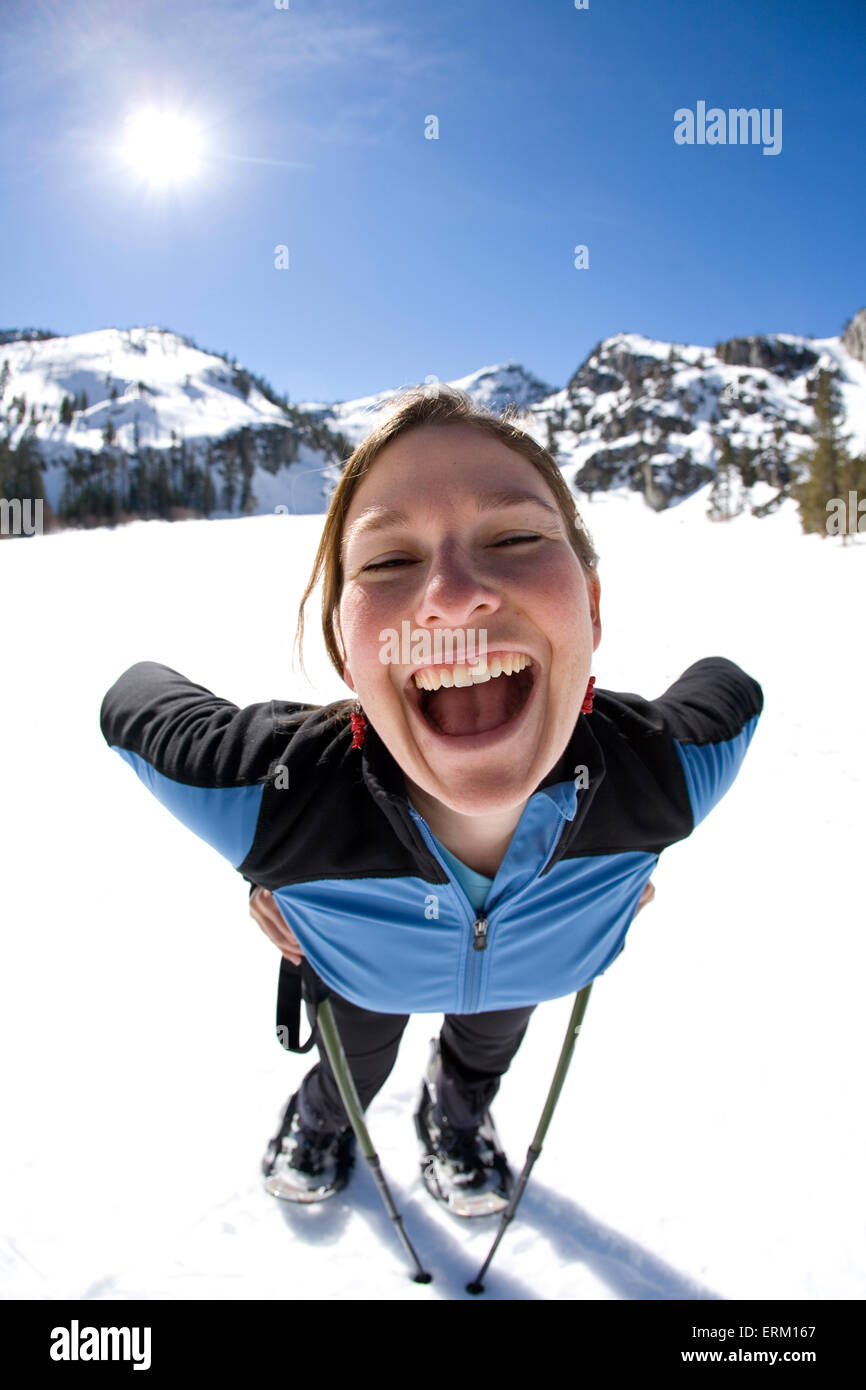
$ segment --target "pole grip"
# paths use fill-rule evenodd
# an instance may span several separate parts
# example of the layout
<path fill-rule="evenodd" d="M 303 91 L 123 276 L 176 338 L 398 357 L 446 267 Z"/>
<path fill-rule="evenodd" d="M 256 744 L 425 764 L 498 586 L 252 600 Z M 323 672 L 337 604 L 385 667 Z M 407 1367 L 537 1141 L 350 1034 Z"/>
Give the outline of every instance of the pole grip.
<path fill-rule="evenodd" d="M 334 1019 L 329 998 L 324 998 L 317 1003 L 317 1024 L 345 1108 L 366 1160 L 373 1163 L 377 1158 L 365 1121 L 357 1091 Z"/>

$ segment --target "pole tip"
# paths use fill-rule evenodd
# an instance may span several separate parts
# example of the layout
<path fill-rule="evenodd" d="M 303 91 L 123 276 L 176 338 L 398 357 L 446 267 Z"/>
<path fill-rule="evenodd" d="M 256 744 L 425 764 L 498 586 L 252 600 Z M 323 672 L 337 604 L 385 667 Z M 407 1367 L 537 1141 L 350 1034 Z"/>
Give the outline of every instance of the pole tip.
<path fill-rule="evenodd" d="M 432 1274 L 422 1270 L 420 1273 L 412 1276 L 414 1282 L 421 1284 L 429 1284 L 432 1280 Z"/>
<path fill-rule="evenodd" d="M 484 1284 L 477 1280 L 471 1282 L 466 1285 L 466 1291 L 476 1295 L 484 1292 Z"/>

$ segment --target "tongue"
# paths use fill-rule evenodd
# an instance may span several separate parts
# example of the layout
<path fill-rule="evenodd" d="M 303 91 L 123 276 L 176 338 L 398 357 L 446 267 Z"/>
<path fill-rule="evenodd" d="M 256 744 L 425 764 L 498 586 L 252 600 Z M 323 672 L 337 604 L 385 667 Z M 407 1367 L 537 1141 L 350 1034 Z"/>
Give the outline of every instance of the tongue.
<path fill-rule="evenodd" d="M 447 735 L 465 735 L 483 733 L 498 726 L 514 716 L 520 704 L 519 683 L 513 678 L 504 675 L 469 687 L 441 688 L 428 696 L 425 708 L 426 716 L 439 731 Z"/>

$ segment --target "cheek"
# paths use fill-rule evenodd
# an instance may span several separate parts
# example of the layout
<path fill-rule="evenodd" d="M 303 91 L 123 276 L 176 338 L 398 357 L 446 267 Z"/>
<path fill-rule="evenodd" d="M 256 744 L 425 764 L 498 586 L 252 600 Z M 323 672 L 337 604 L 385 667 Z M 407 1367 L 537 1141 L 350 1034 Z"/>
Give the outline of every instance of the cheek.
<path fill-rule="evenodd" d="M 524 590 L 524 598 L 528 609 L 548 631 L 553 640 L 559 636 L 564 641 L 571 641 L 591 626 L 588 599 L 584 583 L 571 564 L 567 562 L 541 566 L 529 587 Z"/>
<path fill-rule="evenodd" d="M 380 666 L 379 654 L 383 646 L 382 632 L 393 626 L 393 604 L 388 604 L 381 592 L 355 587 L 345 592 L 340 605 L 340 619 L 349 665 L 359 667 Z"/>
<path fill-rule="evenodd" d="M 366 586 L 362 584 L 355 584 L 345 589 L 341 602 L 341 612 L 345 617 L 345 621 L 361 629 L 367 630 L 378 622 L 383 623 L 393 614 L 395 608 L 394 599 L 386 591 L 389 586 L 373 584 Z"/>

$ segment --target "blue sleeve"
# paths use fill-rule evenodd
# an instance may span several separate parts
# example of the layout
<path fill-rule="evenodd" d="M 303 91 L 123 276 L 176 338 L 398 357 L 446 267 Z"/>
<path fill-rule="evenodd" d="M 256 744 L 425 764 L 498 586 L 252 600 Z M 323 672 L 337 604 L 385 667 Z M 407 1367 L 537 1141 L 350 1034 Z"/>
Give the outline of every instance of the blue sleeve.
<path fill-rule="evenodd" d="M 763 709 L 763 693 L 759 684 L 732 661 L 719 657 L 711 657 L 695 663 L 655 703 L 660 709 L 673 739 L 684 772 L 695 825 L 701 822 L 731 787 L 741 767 Z"/>
<path fill-rule="evenodd" d="M 238 868 L 245 860 L 254 840 L 264 789 L 279 753 L 274 731 L 274 701 L 241 709 L 157 662 L 140 662 L 128 669 L 103 697 L 99 725 L 108 745 L 132 767 L 141 781 L 174 816 Z"/>

